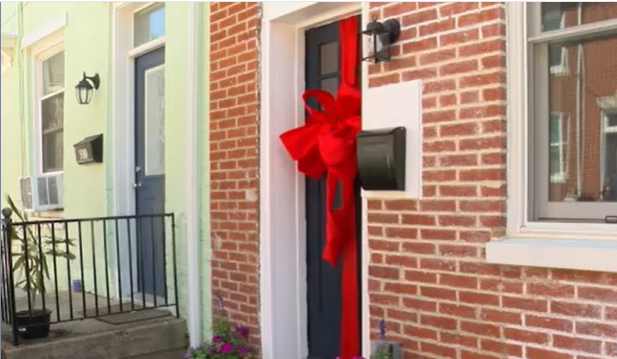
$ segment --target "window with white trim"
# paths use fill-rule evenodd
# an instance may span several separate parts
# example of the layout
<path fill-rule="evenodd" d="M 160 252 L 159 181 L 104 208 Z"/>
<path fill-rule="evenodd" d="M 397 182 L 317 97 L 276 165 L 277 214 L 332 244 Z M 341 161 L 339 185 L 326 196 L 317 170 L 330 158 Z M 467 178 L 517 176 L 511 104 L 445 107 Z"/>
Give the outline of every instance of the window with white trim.
<path fill-rule="evenodd" d="M 65 53 L 63 48 L 58 46 L 37 56 L 34 61 L 35 69 L 35 102 L 37 118 L 38 138 L 39 167 L 42 173 L 63 172 L 64 132 L 63 134 L 64 120 L 65 68 Z"/>
<path fill-rule="evenodd" d="M 604 223 L 607 216 L 617 215 L 617 154 L 617 133 L 614 122 L 617 99 L 617 3 L 596 3 L 529 3 L 525 4 L 527 33 L 526 44 L 528 63 L 526 95 L 528 107 L 527 119 L 528 146 L 526 163 L 529 175 L 528 220 L 535 222 Z"/>

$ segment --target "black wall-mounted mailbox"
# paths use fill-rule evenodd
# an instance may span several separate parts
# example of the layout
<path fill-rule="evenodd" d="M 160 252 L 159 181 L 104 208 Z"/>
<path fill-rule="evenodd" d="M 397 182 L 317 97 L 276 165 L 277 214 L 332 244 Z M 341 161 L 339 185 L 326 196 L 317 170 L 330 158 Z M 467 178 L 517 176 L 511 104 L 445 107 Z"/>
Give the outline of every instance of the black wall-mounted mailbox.
<path fill-rule="evenodd" d="M 357 158 L 360 182 L 363 189 L 372 191 L 379 190 L 388 190 L 405 191 L 406 135 L 406 129 L 402 127 L 385 129 L 361 131 L 357 135 Z"/>
<path fill-rule="evenodd" d="M 91 136 L 82 140 L 74 145 L 76 160 L 78 164 L 97 163 L 103 163 L 103 133 L 98 135 Z"/>

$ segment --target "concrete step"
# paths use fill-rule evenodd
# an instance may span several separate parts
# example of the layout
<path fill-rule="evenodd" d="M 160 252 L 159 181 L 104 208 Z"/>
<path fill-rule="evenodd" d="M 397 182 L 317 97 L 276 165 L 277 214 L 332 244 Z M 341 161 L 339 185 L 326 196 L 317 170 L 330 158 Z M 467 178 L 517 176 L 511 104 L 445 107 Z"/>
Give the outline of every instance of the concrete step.
<path fill-rule="evenodd" d="M 184 352 L 188 345 L 185 320 L 171 317 L 161 318 L 118 326 L 108 326 L 96 332 L 67 334 L 63 336 L 50 337 L 40 342 L 24 342 L 17 346 L 13 346 L 9 343 L 3 340 L 2 345 L 2 359 L 147 359 L 181 359 Z M 83 322 L 78 322 L 83 326 Z"/>

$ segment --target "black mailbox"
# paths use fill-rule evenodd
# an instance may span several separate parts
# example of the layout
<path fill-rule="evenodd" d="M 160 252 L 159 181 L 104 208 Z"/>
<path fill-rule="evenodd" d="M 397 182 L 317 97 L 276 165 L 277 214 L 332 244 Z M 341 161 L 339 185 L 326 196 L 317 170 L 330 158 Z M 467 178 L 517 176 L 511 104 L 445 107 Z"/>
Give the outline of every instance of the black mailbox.
<path fill-rule="evenodd" d="M 76 160 L 78 164 L 97 163 L 103 162 L 103 134 L 91 136 L 82 140 L 74 145 Z"/>
<path fill-rule="evenodd" d="M 357 160 L 361 185 L 364 190 L 394 190 L 401 191 L 405 190 L 405 173 L 406 131 L 404 127 L 398 127 L 386 129 L 361 131 L 357 135 Z"/>

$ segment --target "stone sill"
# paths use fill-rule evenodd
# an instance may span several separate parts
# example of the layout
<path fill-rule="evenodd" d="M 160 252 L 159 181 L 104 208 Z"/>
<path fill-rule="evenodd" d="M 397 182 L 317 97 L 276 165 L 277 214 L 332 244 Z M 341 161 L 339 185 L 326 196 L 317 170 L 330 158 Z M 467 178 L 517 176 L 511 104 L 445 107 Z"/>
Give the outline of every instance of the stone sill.
<path fill-rule="evenodd" d="M 617 241 L 608 240 L 543 238 L 528 238 L 507 237 L 486 243 L 486 258 L 488 263 L 508 265 L 553 268 L 617 273 Z"/>

